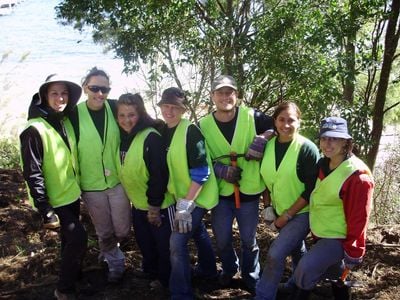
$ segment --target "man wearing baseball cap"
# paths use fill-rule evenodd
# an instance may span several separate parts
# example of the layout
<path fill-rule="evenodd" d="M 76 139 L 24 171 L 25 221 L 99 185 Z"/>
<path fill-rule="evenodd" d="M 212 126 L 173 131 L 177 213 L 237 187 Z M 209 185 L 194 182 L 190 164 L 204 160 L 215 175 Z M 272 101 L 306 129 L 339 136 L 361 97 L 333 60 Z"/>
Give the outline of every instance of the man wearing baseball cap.
<path fill-rule="evenodd" d="M 267 140 L 265 132 L 273 128 L 273 119 L 260 112 L 244 106 L 238 106 L 238 87 L 234 78 L 229 75 L 219 75 L 211 84 L 211 97 L 217 109 L 200 121 L 200 126 L 205 137 L 210 153 L 219 188 L 219 203 L 212 211 L 212 226 L 216 241 L 217 250 L 222 263 L 222 271 L 219 277 L 219 281 L 222 286 L 228 286 L 236 273 L 241 272 L 241 276 L 250 292 L 254 293 L 256 283 L 259 279 L 259 250 L 256 239 L 256 231 L 258 223 L 258 211 L 260 195 L 265 190 L 265 186 L 260 176 L 260 163 Z M 235 217 L 237 222 L 241 236 L 241 248 L 242 258 L 240 267 L 238 257 L 232 243 L 232 227 Z M 233 166 L 230 157 L 231 153 L 235 153 L 233 159 L 237 165 Z"/>

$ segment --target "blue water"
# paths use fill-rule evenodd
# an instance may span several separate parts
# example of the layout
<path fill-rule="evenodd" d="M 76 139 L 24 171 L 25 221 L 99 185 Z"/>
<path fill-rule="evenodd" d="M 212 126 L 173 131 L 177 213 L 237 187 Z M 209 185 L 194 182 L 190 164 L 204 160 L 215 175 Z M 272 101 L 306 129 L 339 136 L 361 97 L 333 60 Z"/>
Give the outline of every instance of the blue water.
<path fill-rule="evenodd" d="M 114 53 L 104 53 L 104 47 L 93 43 L 90 32 L 80 33 L 69 26 L 61 26 L 55 18 L 54 7 L 61 1 L 51 0 L 25 0 L 15 7 L 12 14 L 0 16 L 0 135 L 16 135 L 25 122 L 27 109 L 32 96 L 38 89 L 40 85 L 49 74 L 56 73 L 62 74 L 79 83 L 89 69 L 94 66 L 104 69 L 111 77 L 112 87 L 110 98 L 116 98 L 122 93 L 129 91 L 133 92 L 140 91 L 145 86 L 139 76 L 127 76 L 122 74 L 123 60 L 114 58 Z"/>

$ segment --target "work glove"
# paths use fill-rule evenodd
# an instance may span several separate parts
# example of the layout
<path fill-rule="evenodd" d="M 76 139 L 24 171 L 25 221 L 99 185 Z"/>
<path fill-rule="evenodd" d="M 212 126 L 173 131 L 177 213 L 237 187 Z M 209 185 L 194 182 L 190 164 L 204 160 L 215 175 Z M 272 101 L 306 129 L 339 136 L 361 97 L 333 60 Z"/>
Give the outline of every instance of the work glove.
<path fill-rule="evenodd" d="M 274 222 L 277 218 L 277 217 L 274 210 L 272 206 L 267 206 L 262 212 L 262 217 L 267 224 L 269 225 Z"/>
<path fill-rule="evenodd" d="M 147 218 L 148 222 L 153 225 L 158 227 L 161 226 L 162 221 L 160 213 L 160 207 L 156 206 L 153 206 L 149 205 L 148 207 Z"/>
<path fill-rule="evenodd" d="M 278 232 L 280 228 L 279 228 L 276 226 L 274 221 L 269 224 L 267 224 L 267 226 L 270 230 L 274 232 Z"/>
<path fill-rule="evenodd" d="M 46 229 L 56 229 L 60 227 L 60 222 L 58 217 L 57 214 L 55 214 L 54 210 L 50 210 L 45 213 L 42 214 L 43 223 L 43 227 Z"/>
<path fill-rule="evenodd" d="M 191 214 L 193 210 L 194 210 L 196 206 L 194 202 L 189 200 L 183 199 L 178 199 L 176 206 L 176 211 L 175 215 L 174 224 L 175 231 L 177 231 L 180 233 L 186 233 L 191 231 L 192 229 L 192 216 Z"/>
<path fill-rule="evenodd" d="M 269 139 L 270 139 L 275 135 L 274 130 L 270 129 L 272 130 L 268 130 L 262 135 L 256 135 L 249 147 L 246 154 L 245 155 L 245 159 L 248 160 L 254 160 L 259 161 L 263 158 L 265 147 Z"/>
<path fill-rule="evenodd" d="M 242 168 L 226 165 L 225 165 L 217 161 L 214 165 L 214 169 L 215 175 L 219 178 L 223 179 L 230 183 L 235 184 L 237 184 L 241 177 Z"/>
<path fill-rule="evenodd" d="M 344 263 L 346 268 L 350 270 L 354 269 L 354 268 L 362 263 L 362 258 L 353 258 L 349 256 L 348 256 L 346 252 L 344 252 Z"/>

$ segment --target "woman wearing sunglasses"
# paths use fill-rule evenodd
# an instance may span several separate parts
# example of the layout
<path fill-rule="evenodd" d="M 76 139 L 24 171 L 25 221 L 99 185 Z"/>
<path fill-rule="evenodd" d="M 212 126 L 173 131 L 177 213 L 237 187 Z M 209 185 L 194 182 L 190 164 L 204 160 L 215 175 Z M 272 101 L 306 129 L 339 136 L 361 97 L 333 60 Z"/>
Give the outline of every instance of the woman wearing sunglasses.
<path fill-rule="evenodd" d="M 84 92 L 87 96 L 87 100 L 79 104 L 76 111 L 71 117 L 77 139 L 77 143 L 80 171 L 80 183 L 82 191 L 82 197 L 94 224 L 99 241 L 100 252 L 99 260 L 104 260 L 108 266 L 108 281 L 112 284 L 121 280 L 125 269 L 125 257 L 118 244 L 121 240 L 126 238 L 130 231 L 130 204 L 121 185 L 117 171 L 119 139 L 119 129 L 115 119 L 116 101 L 107 99 L 110 88 L 109 76 L 103 71 L 94 67 L 89 72 L 84 79 L 82 85 Z"/>

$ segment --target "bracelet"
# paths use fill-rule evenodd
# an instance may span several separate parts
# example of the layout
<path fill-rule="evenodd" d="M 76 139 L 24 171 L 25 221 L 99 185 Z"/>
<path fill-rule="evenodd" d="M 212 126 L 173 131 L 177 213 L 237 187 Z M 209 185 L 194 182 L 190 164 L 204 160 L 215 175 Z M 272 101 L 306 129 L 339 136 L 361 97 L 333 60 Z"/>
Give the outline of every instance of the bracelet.
<path fill-rule="evenodd" d="M 287 221 L 289 221 L 294 217 L 292 216 L 288 213 L 288 210 L 285 210 L 282 215 L 284 215 L 287 219 Z"/>

